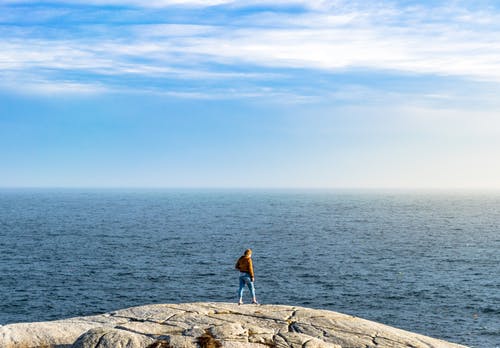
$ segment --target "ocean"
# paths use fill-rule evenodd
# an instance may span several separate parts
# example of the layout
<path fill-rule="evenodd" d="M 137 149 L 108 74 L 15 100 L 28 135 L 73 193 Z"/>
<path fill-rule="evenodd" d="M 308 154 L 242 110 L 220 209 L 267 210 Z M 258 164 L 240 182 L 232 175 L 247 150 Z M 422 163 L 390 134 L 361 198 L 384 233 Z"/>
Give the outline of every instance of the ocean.
<path fill-rule="evenodd" d="M 252 248 L 256 276 L 255 285 L 259 301 L 264 304 L 286 304 L 333 310 L 473 347 L 500 347 L 500 193 L 373 191 L 213 190 L 11 189 L 1 189 L 0 194 L 0 324 L 51 320 L 95 314 L 143 304 L 212 301 L 237 301 L 238 272 L 233 269 L 236 260 L 246 248 Z M 247 291 L 245 301 L 251 300 Z"/>

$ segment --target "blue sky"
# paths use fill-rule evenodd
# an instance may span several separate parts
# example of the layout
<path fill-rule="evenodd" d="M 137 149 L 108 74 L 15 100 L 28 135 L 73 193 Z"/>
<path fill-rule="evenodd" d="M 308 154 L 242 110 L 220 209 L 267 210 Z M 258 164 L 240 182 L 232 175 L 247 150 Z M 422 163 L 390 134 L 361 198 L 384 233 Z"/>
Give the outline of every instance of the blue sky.
<path fill-rule="evenodd" d="M 467 188 L 500 189 L 500 97 L 500 7 L 497 1 L 328 1 L 134 0 L 46 1 L 0 0 L 0 187 L 237 187 L 260 188 Z"/>

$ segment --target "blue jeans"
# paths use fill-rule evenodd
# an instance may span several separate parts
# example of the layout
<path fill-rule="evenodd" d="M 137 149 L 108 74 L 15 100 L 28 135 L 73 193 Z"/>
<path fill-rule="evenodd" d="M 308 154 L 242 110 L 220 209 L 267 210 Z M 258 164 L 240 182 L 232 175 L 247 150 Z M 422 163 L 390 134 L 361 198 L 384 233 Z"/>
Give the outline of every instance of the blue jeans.
<path fill-rule="evenodd" d="M 239 293 L 239 299 L 241 300 L 243 296 L 243 292 L 245 285 L 247 285 L 250 291 L 251 295 L 254 300 L 255 296 L 255 290 L 253 282 L 251 280 L 250 274 L 246 273 L 241 273 L 239 279 L 239 290 L 238 295 Z"/>

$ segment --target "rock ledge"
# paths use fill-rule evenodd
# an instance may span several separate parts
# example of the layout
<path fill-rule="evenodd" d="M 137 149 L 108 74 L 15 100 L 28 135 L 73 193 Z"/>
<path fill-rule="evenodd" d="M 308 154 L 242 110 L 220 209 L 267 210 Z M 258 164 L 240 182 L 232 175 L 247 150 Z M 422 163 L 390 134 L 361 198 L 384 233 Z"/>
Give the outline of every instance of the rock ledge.
<path fill-rule="evenodd" d="M 373 347 L 404 348 L 458 348 L 463 346 L 398 329 L 378 323 L 335 312 L 291 306 L 273 305 L 239 305 L 226 303 L 188 303 L 184 304 L 164 304 L 141 306 L 95 316 L 84 317 L 48 322 L 12 324 L 0 327 L 0 348 L 29 348 L 33 347 L 74 348 L 232 348 L 367 348 Z"/>

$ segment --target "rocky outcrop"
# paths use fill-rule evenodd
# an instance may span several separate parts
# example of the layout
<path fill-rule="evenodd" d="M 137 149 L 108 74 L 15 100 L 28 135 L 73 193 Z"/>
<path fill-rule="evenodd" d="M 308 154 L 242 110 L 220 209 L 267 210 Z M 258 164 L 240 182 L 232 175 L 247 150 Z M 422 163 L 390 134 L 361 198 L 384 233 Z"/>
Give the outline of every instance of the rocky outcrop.
<path fill-rule="evenodd" d="M 268 305 L 242 305 L 223 303 L 192 303 L 188 304 L 165 304 L 136 307 L 101 315 L 38 323 L 13 324 L 0 327 L 0 348 L 52 347 L 61 348 L 197 348 L 340 348 L 368 347 L 419 348 L 458 348 L 462 346 L 347 315 L 329 311 L 290 306 Z"/>

